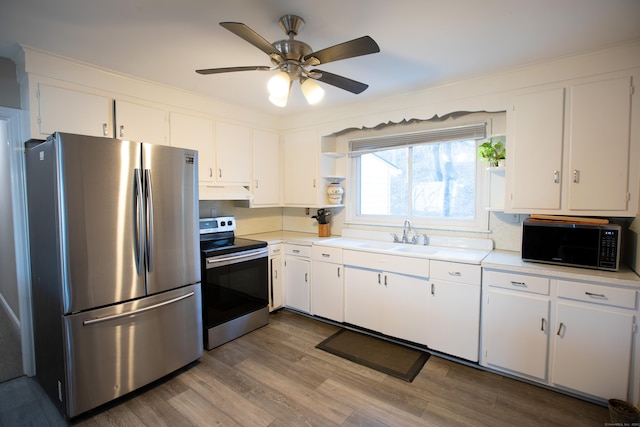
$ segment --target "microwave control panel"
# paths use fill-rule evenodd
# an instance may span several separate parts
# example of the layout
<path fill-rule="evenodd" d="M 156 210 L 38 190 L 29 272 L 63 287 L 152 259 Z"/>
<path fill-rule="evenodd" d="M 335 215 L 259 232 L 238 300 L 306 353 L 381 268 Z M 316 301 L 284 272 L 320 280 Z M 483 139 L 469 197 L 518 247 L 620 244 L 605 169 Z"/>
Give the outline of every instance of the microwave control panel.
<path fill-rule="evenodd" d="M 600 233 L 600 246 L 599 267 L 610 268 L 617 268 L 616 261 L 618 258 L 618 247 L 619 235 L 618 237 L 619 230 L 606 229 L 602 229 Z"/>

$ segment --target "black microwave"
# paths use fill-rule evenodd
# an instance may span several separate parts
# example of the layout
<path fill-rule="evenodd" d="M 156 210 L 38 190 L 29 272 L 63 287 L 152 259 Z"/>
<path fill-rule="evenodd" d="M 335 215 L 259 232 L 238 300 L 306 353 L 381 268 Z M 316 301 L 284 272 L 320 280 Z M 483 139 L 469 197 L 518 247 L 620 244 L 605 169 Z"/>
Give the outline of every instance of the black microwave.
<path fill-rule="evenodd" d="M 615 224 L 599 225 L 593 224 L 537 221 L 528 219 L 523 222 L 522 235 L 522 260 L 530 261 L 603 270 L 615 271 L 619 270 L 621 247 L 621 239 L 622 231 L 620 225 Z"/>

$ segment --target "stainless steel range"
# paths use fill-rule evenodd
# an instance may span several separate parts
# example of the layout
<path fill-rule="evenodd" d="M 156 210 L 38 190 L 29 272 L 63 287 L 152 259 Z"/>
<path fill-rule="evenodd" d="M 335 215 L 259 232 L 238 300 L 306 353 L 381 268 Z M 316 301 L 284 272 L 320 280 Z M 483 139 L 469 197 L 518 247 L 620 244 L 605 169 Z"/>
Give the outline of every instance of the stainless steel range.
<path fill-rule="evenodd" d="M 200 218 L 200 237 L 202 272 L 202 303 L 204 347 L 210 350 L 269 323 L 268 294 L 268 251 L 266 242 L 234 237 L 236 226 L 234 217 Z"/>

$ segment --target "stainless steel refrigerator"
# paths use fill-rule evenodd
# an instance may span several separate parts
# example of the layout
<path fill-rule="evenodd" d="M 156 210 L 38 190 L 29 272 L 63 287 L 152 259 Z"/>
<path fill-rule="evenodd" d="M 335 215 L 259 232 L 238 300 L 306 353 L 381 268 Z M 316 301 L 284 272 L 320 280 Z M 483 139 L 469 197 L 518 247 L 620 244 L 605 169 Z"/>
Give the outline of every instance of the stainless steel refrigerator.
<path fill-rule="evenodd" d="M 26 150 L 27 190 L 28 196 L 36 377 L 41 386 L 66 417 L 71 418 L 152 382 L 198 359 L 203 352 L 198 225 L 197 151 L 113 139 L 54 133 L 45 142 Z"/>

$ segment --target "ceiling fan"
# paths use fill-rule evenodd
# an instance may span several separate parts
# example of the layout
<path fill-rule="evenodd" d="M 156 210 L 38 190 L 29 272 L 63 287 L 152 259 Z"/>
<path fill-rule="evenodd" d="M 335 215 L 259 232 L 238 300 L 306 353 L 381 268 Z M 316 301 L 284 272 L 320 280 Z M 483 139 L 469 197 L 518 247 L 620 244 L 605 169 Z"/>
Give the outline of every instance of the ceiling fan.
<path fill-rule="evenodd" d="M 248 66 L 200 69 L 195 71 L 200 74 L 213 74 L 242 71 L 269 71 L 280 70 L 275 76 L 270 79 L 268 86 L 271 102 L 282 107 L 286 106 L 290 90 L 294 81 L 299 81 L 304 95 L 310 104 L 318 102 L 325 93 L 315 80 L 337 87 L 355 94 L 359 94 L 368 88 L 368 85 L 345 77 L 311 67 L 335 61 L 380 52 L 379 46 L 371 37 L 365 36 L 317 51 L 313 51 L 309 45 L 294 38 L 303 27 L 305 22 L 301 17 L 294 15 L 285 15 L 278 20 L 280 26 L 289 38 L 271 43 L 243 23 L 233 22 L 221 22 L 220 25 L 264 52 L 270 57 L 273 66 Z"/>

